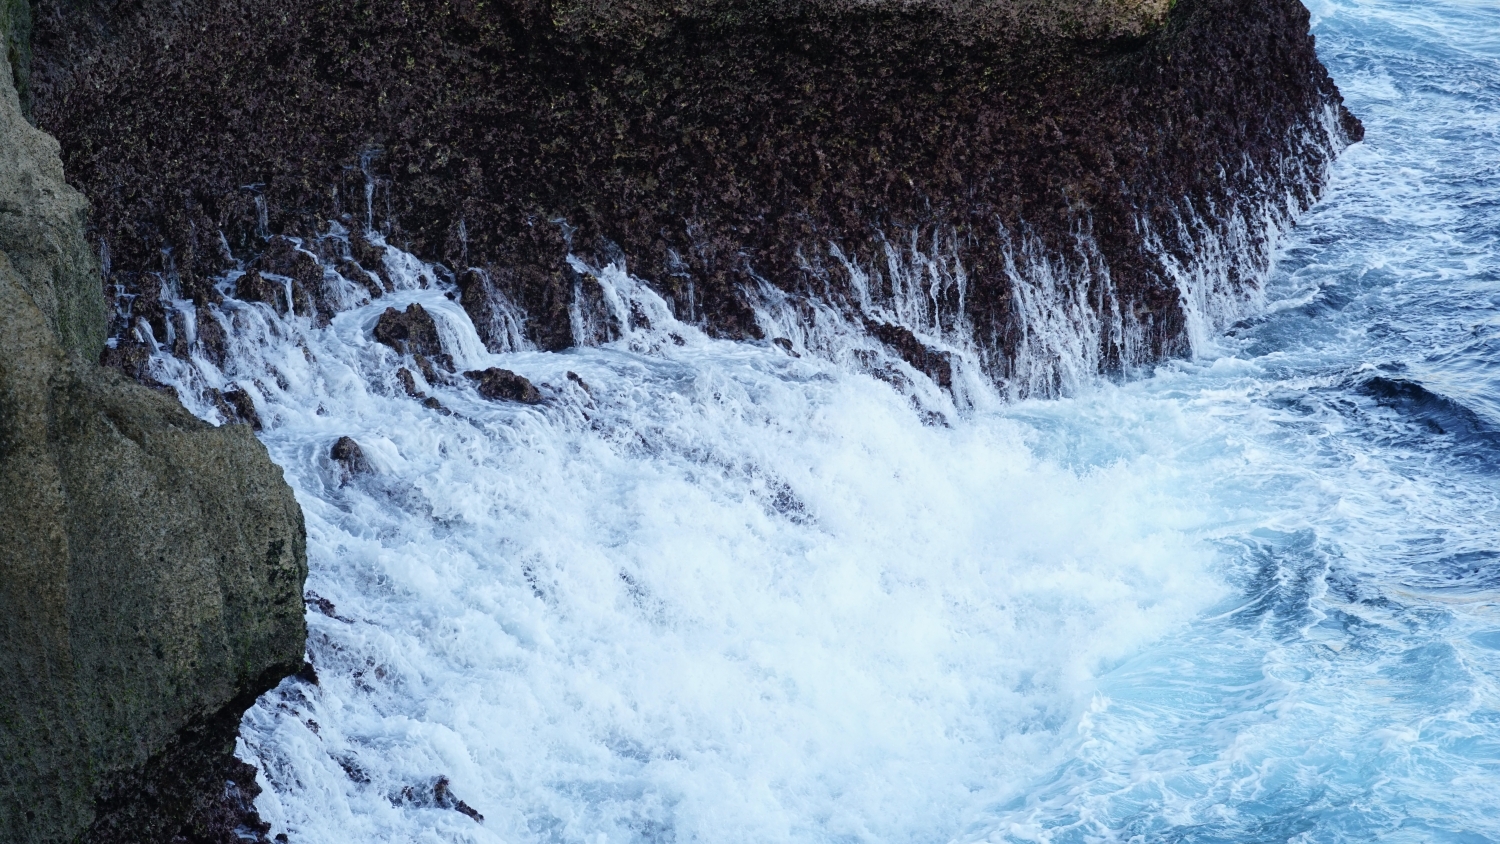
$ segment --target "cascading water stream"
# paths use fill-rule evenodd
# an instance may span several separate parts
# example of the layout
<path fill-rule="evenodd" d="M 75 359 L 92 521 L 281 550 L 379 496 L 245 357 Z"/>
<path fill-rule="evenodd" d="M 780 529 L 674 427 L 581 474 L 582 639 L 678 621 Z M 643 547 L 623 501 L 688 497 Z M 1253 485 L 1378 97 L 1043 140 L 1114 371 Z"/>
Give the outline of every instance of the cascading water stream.
<path fill-rule="evenodd" d="M 1485 162 L 1499 139 L 1500 19 L 1484 5 L 1451 0 L 1432 11 L 1385 0 L 1334 0 L 1314 5 L 1321 50 L 1371 134 L 1335 167 L 1328 201 L 1286 233 L 1287 208 L 1235 209 L 1215 229 L 1184 221 L 1192 260 L 1162 259 L 1181 291 L 1196 356 L 1120 384 L 1096 377 L 1106 349 L 1138 371 L 1143 342 L 1081 230 L 1076 256 L 1046 258 L 1018 238 L 1010 266 L 1025 319 L 1023 353 L 1000 374 L 952 308 L 968 283 L 950 242 L 892 239 L 884 267 L 846 266 L 857 302 L 805 302 L 766 284 L 756 298 L 761 329 L 784 344 L 710 340 L 620 266 L 574 266 L 598 290 L 597 309 L 575 309 L 575 336 L 604 343 L 552 354 L 526 349 L 517 310 L 496 308 L 502 354 L 487 351 L 441 270 L 387 249 L 382 297 L 327 268 L 337 304 L 329 325 L 227 298 L 223 355 L 154 355 L 152 372 L 203 417 L 223 422 L 229 388 L 243 389 L 306 512 L 309 537 L 309 655 L 319 679 L 290 678 L 246 715 L 240 752 L 262 770 L 261 814 L 292 842 L 401 841 L 1470 841 L 1500 838 L 1500 641 L 1496 594 L 1500 357 L 1500 176 Z M 371 338 L 382 312 L 414 304 L 430 314 L 455 371 L 420 364 Z M 948 365 L 946 388 L 872 339 L 868 322 L 901 326 Z M 463 371 L 512 369 L 538 386 L 540 404 L 486 400 Z M 1263 272 L 1278 235 L 1281 255 L 1266 288 L 1238 283 L 1229 271 Z M 343 436 L 358 442 L 359 461 L 332 456 Z M 348 236 L 333 228 L 318 255 Z"/>
<path fill-rule="evenodd" d="M 432 269 L 390 250 L 384 269 L 395 289 L 373 302 L 346 284 L 349 300 L 327 327 L 277 316 L 270 306 L 225 300 L 225 365 L 158 355 L 156 373 L 206 418 L 219 413 L 212 396 L 236 383 L 252 390 L 265 441 L 303 500 L 316 570 L 309 582 L 312 659 L 321 682 L 291 679 L 246 717 L 246 749 L 270 784 L 261 811 L 296 838 L 378 840 L 630 837 L 756 840 L 823 836 L 829 824 L 910 839 L 944 839 L 973 796 L 1045 757 L 1046 737 L 1071 720 L 1086 677 L 1190 616 L 1216 588 L 1174 529 L 1186 504 L 1166 503 L 1161 518 L 1138 518 L 1138 501 L 1155 498 L 1143 476 L 1122 468 L 1103 484 L 1033 460 L 1019 425 L 931 427 L 911 404 L 953 402 L 913 370 L 910 395 L 811 355 L 710 339 L 673 319 L 662 301 L 618 267 L 577 267 L 597 282 L 626 336 L 604 348 L 491 355 Z M 540 406 L 486 401 L 458 376 L 412 377 L 442 405 L 426 406 L 406 394 L 396 376 L 404 359 L 370 338 L 379 314 L 417 303 L 432 316 L 458 371 L 503 364 L 533 379 L 546 398 Z M 358 441 L 368 473 L 352 474 L 329 450 L 343 436 Z M 1104 515 L 1096 529 L 1075 531 L 1078 513 Z M 912 776 L 939 790 L 911 792 Z"/>

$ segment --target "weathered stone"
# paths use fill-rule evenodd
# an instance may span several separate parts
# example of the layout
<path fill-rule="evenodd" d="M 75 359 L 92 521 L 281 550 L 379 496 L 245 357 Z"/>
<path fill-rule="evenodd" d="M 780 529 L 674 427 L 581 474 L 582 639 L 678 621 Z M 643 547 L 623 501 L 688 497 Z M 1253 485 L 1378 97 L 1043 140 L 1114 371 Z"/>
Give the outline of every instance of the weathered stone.
<path fill-rule="evenodd" d="M 84 199 L 64 182 L 56 144 L 24 121 L 10 73 L 0 72 L 0 841 L 120 843 L 229 840 L 235 828 L 264 833 L 253 813 L 254 774 L 232 757 L 239 718 L 253 699 L 300 666 L 305 634 L 300 590 L 307 570 L 302 517 L 291 491 L 247 426 L 209 427 L 168 397 L 96 364 L 104 345 L 104 304 L 99 273 L 83 235 Z"/>
<path fill-rule="evenodd" d="M 394 288 L 384 261 L 385 247 L 371 241 L 362 228 L 355 228 L 350 232 L 349 242 L 352 258 L 361 267 L 376 276 L 383 290 L 390 293 Z"/>
<path fill-rule="evenodd" d="M 459 291 L 459 303 L 470 318 L 481 340 L 490 351 L 497 352 L 502 351 L 499 345 L 499 338 L 495 336 L 493 328 L 495 321 L 495 305 L 490 287 L 485 272 L 471 268 L 458 274 L 456 280 Z"/>
<path fill-rule="evenodd" d="M 185 360 L 190 356 L 191 348 L 190 338 L 192 336 L 187 313 L 180 310 L 175 310 L 168 314 L 171 340 L 169 348 L 172 355 Z"/>
<path fill-rule="evenodd" d="M 223 391 L 219 395 L 230 410 L 229 419 L 233 421 L 249 425 L 252 430 L 261 430 L 263 426 L 259 413 L 249 392 L 240 387 L 234 387 Z"/>
<path fill-rule="evenodd" d="M 255 260 L 252 270 L 284 277 L 291 280 L 290 286 L 293 310 L 297 315 L 313 317 L 319 324 L 326 324 L 337 310 L 323 282 L 324 271 L 322 266 L 314 255 L 302 250 L 289 237 L 275 236 L 268 240 L 264 249 Z"/>
<path fill-rule="evenodd" d="M 425 393 L 417 387 L 414 374 L 406 367 L 400 367 L 396 374 L 397 380 L 407 396 L 414 398 L 426 398 Z"/>
<path fill-rule="evenodd" d="M 226 363 L 228 352 L 228 336 L 222 323 L 208 309 L 198 308 L 196 321 L 198 346 L 203 355 L 216 366 L 223 367 Z"/>
<path fill-rule="evenodd" d="M 341 467 L 342 480 L 346 482 L 359 475 L 371 474 L 373 470 L 357 441 L 347 436 L 341 436 L 330 449 L 330 458 Z"/>
<path fill-rule="evenodd" d="M 23 114 L 30 119 L 30 90 L 31 36 L 32 24 L 29 0 L 0 0 L 0 31 L 4 37 L 0 44 L 0 50 L 10 71 Z"/>
<path fill-rule="evenodd" d="M 119 370 L 130 378 L 148 386 L 159 386 L 149 372 L 149 365 L 152 349 L 134 336 L 134 331 L 114 339 L 113 344 L 103 349 L 100 355 L 100 363 L 105 366 Z"/>
<path fill-rule="evenodd" d="M 379 298 L 386 292 L 378 277 L 368 271 L 359 263 L 351 259 L 344 259 L 338 263 L 337 270 L 343 277 L 363 287 L 373 299 Z"/>
<path fill-rule="evenodd" d="M 246 273 L 235 280 L 234 294 L 236 298 L 246 302 L 255 302 L 267 304 L 279 314 L 286 315 L 290 309 L 286 283 L 273 279 L 267 279 L 257 268 L 251 267 Z"/>
<path fill-rule="evenodd" d="M 541 394 L 529 380 L 509 370 L 494 367 L 479 371 L 464 372 L 464 376 L 475 382 L 476 389 L 484 397 L 493 400 L 513 401 L 528 404 L 539 404 L 542 400 Z"/>
<path fill-rule="evenodd" d="M 951 353 L 933 348 L 919 339 L 908 328 L 867 318 L 864 322 L 867 333 L 895 352 L 900 358 L 930 378 L 941 387 L 946 389 L 952 386 L 954 364 Z M 790 341 L 784 347 L 791 352 Z"/>
<path fill-rule="evenodd" d="M 430 358 L 444 358 L 445 354 L 436 325 L 432 317 L 420 303 L 413 303 L 402 312 L 393 307 L 388 308 L 381 314 L 374 329 L 373 335 L 375 340 L 403 354 L 421 355 Z"/>
<path fill-rule="evenodd" d="M 78 283 L 81 278 L 97 279 L 97 263 L 81 234 L 88 208 L 85 198 L 65 182 L 57 140 L 31 127 L 22 116 L 12 73 L 26 47 L 12 42 L 12 21 L 24 17 L 27 4 L 13 0 L 0 0 L 0 26 L 6 27 L 3 42 L 9 60 L 0 72 L 6 78 L 0 85 L 0 189 L 0 250 L 7 254 L 16 283 L 41 312 L 48 328 L 60 338 L 64 350 L 92 359 L 97 357 L 106 337 L 106 310 L 100 286 Z"/>
<path fill-rule="evenodd" d="M 397 803 L 427 808 L 449 809 L 462 813 L 478 823 L 483 823 L 484 816 L 452 792 L 451 784 L 447 777 L 439 777 L 431 781 L 402 788 Z"/>
<path fill-rule="evenodd" d="M 565 376 L 569 381 L 575 384 L 592 398 L 592 390 L 588 383 L 583 378 L 573 371 L 568 371 Z"/>
<path fill-rule="evenodd" d="M 305 595 L 304 602 L 306 606 L 322 615 L 344 623 L 352 623 L 351 619 L 338 614 L 335 604 L 329 599 L 309 590 Z M 314 671 L 310 682 L 315 686 L 318 682 Z"/>
<path fill-rule="evenodd" d="M 430 384 L 439 384 L 449 380 L 442 375 L 434 361 L 421 354 L 415 354 L 413 358 L 424 378 Z M 445 369 L 452 369 L 451 357 L 443 355 L 438 358 L 437 363 Z"/>
<path fill-rule="evenodd" d="M 127 305 L 132 318 L 137 322 L 132 324 L 138 328 L 143 321 L 150 330 L 150 337 L 159 343 L 165 343 L 168 337 L 167 323 L 168 319 L 167 310 L 162 300 L 162 285 L 159 278 L 152 273 L 137 280 L 135 287 L 137 292 Z"/>

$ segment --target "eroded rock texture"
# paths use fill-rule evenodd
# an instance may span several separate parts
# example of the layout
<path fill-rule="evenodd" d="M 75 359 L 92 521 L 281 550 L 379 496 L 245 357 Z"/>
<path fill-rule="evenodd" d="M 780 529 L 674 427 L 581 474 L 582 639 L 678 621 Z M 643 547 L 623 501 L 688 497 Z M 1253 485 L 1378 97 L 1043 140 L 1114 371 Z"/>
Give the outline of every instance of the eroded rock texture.
<path fill-rule="evenodd" d="M 726 337 L 759 337 L 750 295 L 762 285 L 867 312 L 905 297 L 920 306 L 904 327 L 940 336 L 971 335 L 993 378 L 1013 380 L 1037 333 L 1034 295 L 1016 281 L 1050 273 L 1079 289 L 1101 370 L 1187 350 L 1184 275 L 1215 254 L 1219 264 L 1196 288 L 1231 297 L 1263 264 L 1266 226 L 1284 223 L 1314 199 L 1327 161 L 1361 130 L 1314 54 L 1307 13 L 1297 0 L 1177 0 L 984 0 L 633 0 L 425 0 L 411 3 L 206 0 L 37 0 L 35 116 L 62 140 L 70 174 L 95 203 L 93 230 L 112 255 L 114 280 L 148 300 L 165 277 L 202 301 L 212 299 L 214 274 L 255 257 L 273 233 L 311 234 L 336 219 L 454 269 L 483 336 L 504 305 L 524 313 L 528 340 L 549 350 L 578 342 L 569 307 L 590 292 L 564 261 L 570 250 L 597 265 L 619 258 L 667 299 L 677 316 Z"/>
<path fill-rule="evenodd" d="M 7 842 L 106 842 L 233 841 L 259 833 L 253 816 L 254 772 L 232 757 L 240 715 L 256 697 L 302 664 L 305 632 L 301 596 L 306 567 L 302 515 L 278 468 L 245 426 L 211 427 L 188 414 L 175 400 L 96 364 L 105 343 L 106 315 L 97 264 L 84 237 L 85 198 L 65 183 L 56 142 L 24 121 L 12 74 L 0 72 L 0 840 Z"/>

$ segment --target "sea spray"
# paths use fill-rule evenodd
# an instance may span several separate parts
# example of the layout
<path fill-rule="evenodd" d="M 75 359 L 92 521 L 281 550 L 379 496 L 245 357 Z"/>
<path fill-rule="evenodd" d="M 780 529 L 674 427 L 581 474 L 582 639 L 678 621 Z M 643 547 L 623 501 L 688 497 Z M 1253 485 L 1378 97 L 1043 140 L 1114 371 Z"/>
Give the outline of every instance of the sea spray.
<path fill-rule="evenodd" d="M 395 290 L 336 314 L 328 326 L 234 299 L 204 315 L 229 322 L 223 363 L 158 354 L 152 372 L 205 417 L 218 415 L 211 391 L 237 387 L 252 393 L 268 448 L 285 469 L 307 513 L 311 559 L 309 656 L 319 682 L 291 678 L 246 716 L 243 753 L 263 771 L 262 815 L 295 840 L 595 840 L 821 840 L 840 835 L 939 841 L 953 834 L 977 797 L 1036 768 L 1088 705 L 1092 677 L 1209 604 L 1221 590 L 1181 528 L 1202 518 L 1194 504 L 1163 494 L 1155 466 L 1122 464 L 1083 474 L 1032 457 L 1026 427 L 990 415 L 956 427 L 936 426 L 891 384 L 778 345 L 719 342 L 680 322 L 622 267 L 580 267 L 621 329 L 620 340 L 563 354 L 487 352 L 441 272 L 389 250 L 384 268 Z M 370 336 L 379 314 L 415 303 L 431 315 L 459 372 L 499 365 L 528 377 L 546 397 L 539 407 L 485 400 L 458 375 L 421 369 Z M 329 453 L 342 436 L 356 440 L 370 471 L 352 476 Z M 954 412 L 948 394 L 909 371 L 920 398 Z M 394 375 L 404 364 L 431 405 L 407 394 Z M 485 819 L 453 811 L 458 799 Z"/>

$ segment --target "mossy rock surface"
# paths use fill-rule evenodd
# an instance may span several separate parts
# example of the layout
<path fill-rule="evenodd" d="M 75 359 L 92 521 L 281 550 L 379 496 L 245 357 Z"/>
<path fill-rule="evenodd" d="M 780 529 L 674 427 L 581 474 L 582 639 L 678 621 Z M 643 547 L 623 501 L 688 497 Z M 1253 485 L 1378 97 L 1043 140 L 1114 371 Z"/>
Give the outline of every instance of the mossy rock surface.
<path fill-rule="evenodd" d="M 246 426 L 210 427 L 187 412 L 173 399 L 96 364 L 105 340 L 105 303 L 98 266 L 84 236 L 86 200 L 65 182 L 56 142 L 25 121 L 11 74 L 0 74 L 0 840 L 7 842 L 155 842 L 186 832 L 211 841 L 231 777 L 253 790 L 253 776 L 232 758 L 239 717 L 257 696 L 301 665 L 305 634 L 301 595 L 307 568 L 302 515 L 281 473 Z"/>

